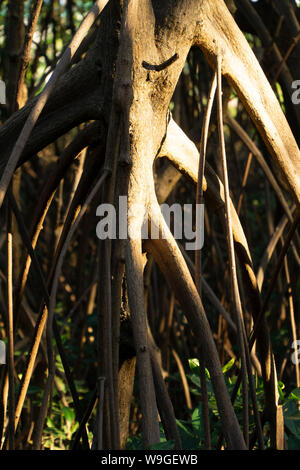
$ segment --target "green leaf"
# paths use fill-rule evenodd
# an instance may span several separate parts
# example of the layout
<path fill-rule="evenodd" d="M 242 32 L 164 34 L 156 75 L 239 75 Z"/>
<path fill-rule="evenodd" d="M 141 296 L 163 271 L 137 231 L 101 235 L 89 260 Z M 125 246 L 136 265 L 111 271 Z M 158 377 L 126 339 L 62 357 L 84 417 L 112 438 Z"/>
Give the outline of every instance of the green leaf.
<path fill-rule="evenodd" d="M 300 439 L 294 436 L 289 436 L 287 443 L 288 449 L 289 450 L 300 450 Z"/>
<path fill-rule="evenodd" d="M 278 381 L 278 390 L 280 398 L 283 401 L 285 401 L 285 396 L 283 392 L 283 390 L 285 387 L 285 386 L 282 382 Z"/>
<path fill-rule="evenodd" d="M 64 393 L 66 393 L 66 387 L 64 382 L 60 377 L 56 376 L 57 383 L 60 390 L 61 391 Z"/>
<path fill-rule="evenodd" d="M 235 358 L 232 358 L 228 363 L 223 366 L 222 371 L 224 373 L 225 373 L 230 370 L 233 366 L 235 362 Z"/>
<path fill-rule="evenodd" d="M 30 385 L 28 389 L 28 394 L 33 394 L 41 392 L 42 390 L 40 386 L 32 385 Z"/>
<path fill-rule="evenodd" d="M 151 446 L 150 445 L 150 450 L 174 450 L 174 441 L 170 440 L 171 441 L 165 441 L 155 444 Z"/>
<path fill-rule="evenodd" d="M 71 432 L 72 434 L 76 432 L 79 427 L 79 423 L 77 422 L 76 422 L 72 425 L 71 430 Z"/>
<path fill-rule="evenodd" d="M 199 439 L 193 432 L 190 428 L 184 425 L 182 421 L 178 420 L 176 420 L 182 443 L 182 449 L 185 450 L 196 450 L 200 448 L 199 441 Z"/>
<path fill-rule="evenodd" d="M 199 389 L 201 385 L 200 383 L 200 379 L 199 375 L 198 375 L 194 373 L 193 374 L 189 374 L 188 376 L 192 383 L 198 387 Z"/>
<path fill-rule="evenodd" d="M 67 422 L 68 422 L 72 423 L 74 421 L 75 417 L 75 413 L 73 409 L 68 407 L 63 406 L 62 411 L 63 414 Z"/>
<path fill-rule="evenodd" d="M 202 412 L 202 408 L 200 404 L 193 412 L 192 417 L 192 425 L 195 432 L 201 440 L 203 437 L 203 425 Z"/>
<path fill-rule="evenodd" d="M 287 401 L 283 408 L 284 414 L 284 419 L 285 419 L 296 414 L 298 410 L 296 403 L 292 400 L 288 401 Z"/>
<path fill-rule="evenodd" d="M 300 401 L 300 388 L 295 388 L 290 394 L 288 398 L 288 400 L 291 400 Z"/>
<path fill-rule="evenodd" d="M 199 360 L 195 358 L 193 359 L 189 359 L 189 365 L 190 369 L 193 373 L 193 375 L 195 374 L 198 378 L 200 375 L 200 371 Z M 210 374 L 207 368 L 205 368 L 205 371 L 207 379 L 210 380 Z"/>
<path fill-rule="evenodd" d="M 46 423 L 47 427 L 51 428 L 55 428 L 54 422 L 53 422 L 51 418 L 47 417 Z"/>
<path fill-rule="evenodd" d="M 143 450 L 143 444 L 141 435 L 137 436 L 130 436 L 127 441 L 125 446 L 126 450 Z"/>
<path fill-rule="evenodd" d="M 199 373 L 199 360 L 195 358 L 193 359 L 189 359 L 189 366 L 192 372 L 200 374 Z"/>
<path fill-rule="evenodd" d="M 56 359 L 56 365 L 57 369 L 61 372 L 64 372 L 64 368 L 59 354 L 58 356 L 57 354 Z"/>
<path fill-rule="evenodd" d="M 177 426 L 178 424 L 179 431 L 181 431 L 186 434 L 190 436 L 194 436 L 193 435 L 192 431 L 188 427 L 184 425 L 182 421 L 178 420 L 176 420 L 177 422 Z"/>
<path fill-rule="evenodd" d="M 285 425 L 290 432 L 291 433 L 300 440 L 300 412 L 297 407 L 296 402 L 292 400 L 287 402 L 283 409 L 284 411 L 284 421 Z"/>
<path fill-rule="evenodd" d="M 300 439 L 300 412 L 299 412 L 296 414 L 285 418 L 285 425 L 294 436 Z"/>

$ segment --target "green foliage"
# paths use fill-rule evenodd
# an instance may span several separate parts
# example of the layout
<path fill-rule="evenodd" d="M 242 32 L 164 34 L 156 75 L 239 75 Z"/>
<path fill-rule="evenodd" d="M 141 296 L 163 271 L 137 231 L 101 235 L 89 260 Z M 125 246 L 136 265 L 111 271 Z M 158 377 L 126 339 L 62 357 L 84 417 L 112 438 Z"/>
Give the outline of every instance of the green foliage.
<path fill-rule="evenodd" d="M 296 388 L 286 397 L 284 384 L 279 381 L 278 388 L 281 402 L 283 407 L 287 446 L 289 450 L 300 450 L 300 413 L 297 402 L 300 402 L 300 388 Z M 202 450 L 204 447 L 204 430 L 202 410 L 202 404 L 201 400 L 191 414 L 191 419 L 186 421 L 182 420 L 177 420 L 178 428 L 182 443 L 183 450 Z M 218 443 L 221 430 L 221 426 L 218 409 L 211 382 L 209 371 L 206 369 L 208 400 L 210 415 L 210 424 L 211 430 L 212 448 L 216 448 Z M 194 396 L 201 397 L 200 375 L 199 363 L 198 359 L 189 359 L 189 365 L 191 372 L 188 376 L 191 385 L 189 390 Z M 229 373 L 234 367 L 235 360 L 231 359 L 222 368 L 228 391 L 231 395 L 237 379 L 236 375 L 230 378 Z M 161 442 L 150 448 L 157 450 L 170 450 L 174 449 L 174 441 L 167 441 L 161 425 Z M 256 377 L 256 394 L 258 403 L 259 411 L 263 412 L 263 402 L 264 396 L 263 383 L 260 378 Z M 139 450 L 143 449 L 142 440 L 141 435 L 129 437 L 126 447 L 127 450 Z M 234 405 L 234 410 L 240 423 L 242 418 L 243 405 L 241 391 L 239 388 Z M 253 417 L 253 413 L 250 413 L 250 432 L 254 430 L 255 425 Z M 269 449 L 269 439 L 267 434 L 268 426 L 266 426 L 265 439 L 265 448 Z"/>
<path fill-rule="evenodd" d="M 202 404 L 200 402 L 193 411 L 190 420 L 181 420 L 177 419 L 177 423 L 183 450 L 198 450 L 203 449 L 204 431 L 202 413 Z M 215 446 L 217 443 L 220 432 L 220 425 L 218 417 L 218 411 L 210 380 L 210 375 L 208 370 L 206 368 L 207 385 L 209 396 L 209 406 L 211 413 L 211 419 L 212 439 Z M 191 372 L 188 376 L 191 383 L 190 391 L 198 397 L 201 395 L 200 386 L 199 363 L 198 359 L 190 359 L 189 364 Z M 161 442 L 150 449 L 159 449 L 170 450 L 174 449 L 174 445 L 173 441 L 167 441 L 162 428 L 161 429 Z M 142 449 L 142 445 L 141 436 L 134 436 L 129 438 L 126 447 L 129 450 L 135 450 Z M 223 373 L 225 374 L 234 366 L 234 361 L 230 360 L 223 368 Z"/>
<path fill-rule="evenodd" d="M 75 433 L 79 426 L 75 419 L 75 413 L 73 409 L 65 406 L 61 404 L 53 406 L 52 414 L 52 418 L 48 417 L 46 421 L 46 426 L 44 434 L 43 443 L 44 448 L 52 450 L 67 449 L 71 440 L 73 434 Z"/>
<path fill-rule="evenodd" d="M 58 373 L 55 378 L 55 382 L 54 386 L 50 410 L 47 417 L 45 429 L 43 435 L 43 448 L 51 450 L 65 450 L 69 449 L 72 440 L 79 426 L 78 418 L 73 407 L 73 400 L 65 380 L 58 374 L 63 372 L 63 368 L 59 354 L 56 357 L 56 368 Z M 88 397 L 88 391 L 82 380 L 75 380 L 75 384 L 79 397 Z M 43 392 L 39 387 L 31 386 L 30 388 L 31 393 L 35 394 L 36 403 L 40 403 L 42 398 Z M 89 436 L 91 440 L 92 438 L 91 432 Z"/>
<path fill-rule="evenodd" d="M 284 414 L 284 421 L 286 433 L 287 443 L 288 450 L 300 450 L 300 406 L 299 408 L 300 400 L 300 388 L 296 388 L 289 394 L 288 398 L 284 400 L 283 408 Z"/>
<path fill-rule="evenodd" d="M 170 450 L 174 449 L 174 443 L 173 441 L 169 441 L 166 439 L 161 423 L 160 426 L 160 442 L 150 447 L 150 450 Z M 126 446 L 126 450 L 143 450 L 143 446 L 142 437 L 140 433 L 139 435 L 135 436 L 130 436 L 127 441 Z"/>

